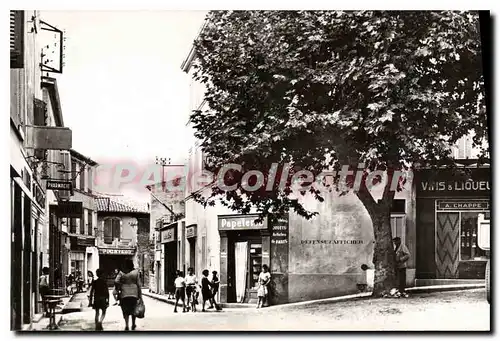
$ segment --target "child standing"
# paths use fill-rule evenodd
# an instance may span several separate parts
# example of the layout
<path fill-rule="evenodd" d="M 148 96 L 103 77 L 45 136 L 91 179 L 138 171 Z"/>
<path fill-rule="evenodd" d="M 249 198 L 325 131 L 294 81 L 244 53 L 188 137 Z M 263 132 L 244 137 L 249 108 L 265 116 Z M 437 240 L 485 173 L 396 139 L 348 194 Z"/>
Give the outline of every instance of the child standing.
<path fill-rule="evenodd" d="M 174 313 L 177 313 L 177 306 L 179 299 L 182 300 L 183 309 L 183 313 L 187 312 L 186 311 L 185 300 L 185 289 L 186 285 L 184 277 L 184 273 L 181 271 L 177 271 L 177 277 L 174 282 L 175 286 L 175 300 L 176 300 L 174 309 Z"/>
<path fill-rule="evenodd" d="M 258 279 L 259 285 L 257 292 L 258 296 L 258 301 L 257 308 L 262 308 L 265 301 L 268 305 L 268 286 L 271 280 L 271 276 L 269 272 L 269 269 L 267 265 L 263 265 L 262 270 L 260 274 Z"/>
<path fill-rule="evenodd" d="M 98 278 L 93 281 L 90 296 L 90 300 L 91 304 L 95 310 L 95 318 L 96 330 L 103 330 L 102 323 L 104 319 L 106 314 L 106 310 L 109 305 L 109 294 L 108 287 L 105 281 L 102 276 L 103 275 L 101 270 L 97 268 L 96 274 Z M 101 316 L 99 319 L 99 310 L 103 311 Z"/>

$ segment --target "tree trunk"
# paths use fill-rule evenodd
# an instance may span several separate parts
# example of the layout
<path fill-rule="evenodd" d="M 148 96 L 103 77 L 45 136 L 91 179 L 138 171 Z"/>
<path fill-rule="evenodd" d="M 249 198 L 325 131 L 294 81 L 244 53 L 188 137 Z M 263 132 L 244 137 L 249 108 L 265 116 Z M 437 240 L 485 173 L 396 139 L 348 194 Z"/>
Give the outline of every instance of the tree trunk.
<path fill-rule="evenodd" d="M 394 172 L 391 168 L 387 173 L 387 180 L 382 199 L 376 202 L 366 184 L 365 178 L 356 194 L 367 210 L 371 218 L 374 232 L 374 237 L 375 241 L 373 258 L 374 270 L 374 280 L 373 297 L 380 297 L 387 293 L 392 289 L 397 287 L 397 282 L 395 266 L 396 266 L 396 259 L 392 239 L 392 234 L 390 218 L 391 214 L 391 208 L 395 193 L 394 191 L 390 190 L 390 186 Z"/>
<path fill-rule="evenodd" d="M 395 256 L 392 239 L 392 234 L 390 220 L 390 206 L 378 204 L 371 210 L 370 214 L 373 226 L 375 241 L 373 258 L 373 262 L 375 270 L 373 294 L 374 297 L 381 297 L 384 293 L 388 292 L 393 288 L 397 288 L 397 282 L 395 268 Z"/>

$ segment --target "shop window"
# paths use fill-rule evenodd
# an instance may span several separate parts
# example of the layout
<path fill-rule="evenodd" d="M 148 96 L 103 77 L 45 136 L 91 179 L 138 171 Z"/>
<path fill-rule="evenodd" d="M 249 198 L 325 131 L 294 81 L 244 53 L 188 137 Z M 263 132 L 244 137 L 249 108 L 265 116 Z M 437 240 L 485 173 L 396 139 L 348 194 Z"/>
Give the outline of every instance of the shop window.
<path fill-rule="evenodd" d="M 108 244 L 112 243 L 114 239 L 120 239 L 121 235 L 120 237 L 121 220 L 117 218 L 109 218 L 104 221 L 104 242 Z"/>
<path fill-rule="evenodd" d="M 257 244 L 251 243 L 249 251 L 250 253 L 250 275 L 249 273 L 250 288 L 254 289 L 258 287 L 258 280 L 262 265 L 262 244 Z"/>
<path fill-rule="evenodd" d="M 461 222 L 460 241 L 460 260 L 486 260 L 486 252 L 478 247 L 477 243 L 478 215 L 481 213 L 477 212 L 461 212 L 460 217 Z"/>

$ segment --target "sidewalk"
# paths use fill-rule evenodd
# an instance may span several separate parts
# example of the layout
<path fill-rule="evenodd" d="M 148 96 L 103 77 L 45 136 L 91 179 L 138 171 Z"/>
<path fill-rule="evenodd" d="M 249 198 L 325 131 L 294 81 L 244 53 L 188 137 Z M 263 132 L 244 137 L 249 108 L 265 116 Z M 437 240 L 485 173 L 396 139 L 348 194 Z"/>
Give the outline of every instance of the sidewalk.
<path fill-rule="evenodd" d="M 149 292 L 149 289 L 143 289 L 142 291 L 145 296 L 153 298 L 169 304 L 171 305 L 175 305 L 175 299 L 167 299 L 166 295 L 163 295 Z M 255 307 L 255 304 L 237 303 L 221 303 L 217 302 L 217 304 L 223 308 L 248 308 Z"/>
<path fill-rule="evenodd" d="M 426 293 L 452 291 L 457 291 L 462 290 L 484 288 L 484 283 L 480 283 L 476 284 L 465 284 L 439 285 L 407 288 L 406 290 L 409 294 Z M 307 305 L 319 303 L 328 303 L 341 302 L 358 299 L 367 298 L 371 296 L 373 292 L 364 292 L 355 294 L 343 296 L 306 301 L 282 304 L 266 307 L 266 310 L 274 308 L 278 308 Z M 175 305 L 175 299 L 169 299 L 164 295 L 152 293 L 147 289 L 143 289 L 143 295 L 168 303 L 168 304 Z M 236 303 L 218 303 L 224 308 L 247 308 L 254 307 L 254 304 Z"/>
<path fill-rule="evenodd" d="M 82 301 L 87 299 L 87 292 L 81 293 L 76 293 L 71 296 L 66 297 L 62 298 L 62 302 L 56 310 L 55 323 L 59 325 L 65 313 L 73 311 L 76 311 L 76 307 L 80 308 Z M 49 318 L 41 315 L 43 314 L 37 314 L 34 319 L 28 331 L 49 331 L 48 327 L 49 325 Z"/>

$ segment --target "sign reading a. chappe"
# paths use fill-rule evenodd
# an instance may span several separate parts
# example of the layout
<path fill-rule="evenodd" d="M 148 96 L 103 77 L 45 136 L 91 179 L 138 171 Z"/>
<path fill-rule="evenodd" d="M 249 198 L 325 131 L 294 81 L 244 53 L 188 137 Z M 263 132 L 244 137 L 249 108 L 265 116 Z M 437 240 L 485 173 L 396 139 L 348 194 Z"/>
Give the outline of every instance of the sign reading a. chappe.
<path fill-rule="evenodd" d="M 46 182 L 48 183 L 47 184 L 46 188 L 49 190 L 61 190 L 72 191 L 72 182 L 68 181 L 63 181 L 50 180 Z"/>

